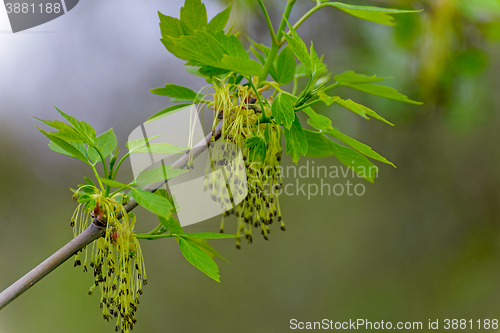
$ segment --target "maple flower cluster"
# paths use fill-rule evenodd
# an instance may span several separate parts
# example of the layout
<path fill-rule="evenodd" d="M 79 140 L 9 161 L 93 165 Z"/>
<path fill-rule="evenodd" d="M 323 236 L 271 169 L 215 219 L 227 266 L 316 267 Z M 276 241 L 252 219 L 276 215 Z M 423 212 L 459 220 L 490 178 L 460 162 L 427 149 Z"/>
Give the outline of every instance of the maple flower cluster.
<path fill-rule="evenodd" d="M 136 321 L 135 314 L 139 300 L 138 296 L 143 293 L 142 286 L 148 284 L 144 265 L 144 261 L 139 242 L 133 231 L 136 219 L 134 214 L 126 212 L 123 206 L 123 202 L 119 202 L 114 198 L 106 198 L 95 188 L 95 193 L 90 195 L 93 209 L 89 209 L 88 202 L 79 204 L 73 215 L 71 224 L 75 236 L 83 231 L 94 220 L 106 227 L 105 235 L 94 242 L 91 252 L 89 265 L 93 270 L 95 280 L 88 294 L 92 295 L 97 286 L 101 294 L 100 306 L 103 311 L 103 318 L 108 321 L 116 317 L 116 324 L 115 331 L 124 333 L 132 330 Z M 84 271 L 87 271 L 88 250 L 85 249 Z M 81 265 L 80 253 L 76 255 L 75 266 Z M 119 213 L 122 217 L 121 222 L 116 218 Z"/>
<path fill-rule="evenodd" d="M 252 226 L 260 229 L 264 239 L 268 240 L 268 235 L 271 231 L 270 226 L 276 216 L 281 225 L 281 229 L 285 230 L 280 210 L 278 193 L 282 185 L 280 169 L 282 153 L 281 139 L 282 135 L 282 130 L 280 126 L 269 121 L 270 108 L 261 103 L 263 97 L 260 90 L 258 97 L 250 87 L 219 82 L 213 86 L 215 92 L 212 107 L 215 112 L 214 126 L 219 120 L 223 121 L 220 143 L 216 144 L 212 142 L 205 183 L 205 190 L 211 190 L 212 199 L 221 203 L 222 207 L 226 210 L 222 217 L 221 232 L 224 232 L 224 221 L 227 216 L 235 215 L 237 219 L 237 235 L 244 235 L 249 243 L 253 243 Z M 231 207 L 231 201 L 245 190 L 249 193 L 236 207 Z M 242 154 L 242 163 L 231 163 L 238 155 L 240 149 Z M 208 173 L 218 167 L 226 168 L 224 173 Z M 241 238 L 237 237 L 235 247 L 240 248 Z M 247 175 L 238 172 L 244 166 Z M 267 121 L 262 121 L 264 111 Z"/>

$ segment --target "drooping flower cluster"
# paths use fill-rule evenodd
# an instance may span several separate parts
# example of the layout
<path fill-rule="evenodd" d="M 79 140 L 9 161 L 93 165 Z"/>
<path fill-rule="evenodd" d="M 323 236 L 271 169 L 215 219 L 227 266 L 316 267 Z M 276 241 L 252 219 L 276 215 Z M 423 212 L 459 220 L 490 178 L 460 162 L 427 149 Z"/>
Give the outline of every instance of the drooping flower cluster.
<path fill-rule="evenodd" d="M 244 235 L 250 244 L 253 239 L 251 227 L 260 228 L 263 236 L 267 241 L 270 230 L 270 226 L 276 216 L 281 225 L 281 229 L 286 230 L 281 215 L 278 195 L 280 191 L 282 182 L 280 169 L 282 152 L 281 140 L 282 131 L 280 126 L 269 121 L 262 122 L 262 112 L 266 112 L 267 120 L 270 115 L 270 110 L 266 105 L 262 111 L 260 102 L 252 89 L 247 86 L 227 84 L 223 81 L 214 86 L 214 101 L 212 106 L 216 113 L 214 125 L 222 119 L 223 123 L 221 138 L 218 143 L 212 142 L 210 150 L 210 158 L 207 167 L 207 173 L 221 167 L 226 169 L 224 173 L 217 173 L 213 172 L 206 176 L 205 183 L 205 190 L 212 190 L 212 199 L 220 202 L 225 212 L 222 217 L 221 233 L 224 229 L 224 218 L 235 214 L 237 221 L 237 235 Z M 243 200 L 236 200 L 244 191 L 249 192 Z M 236 248 L 240 248 L 241 239 L 237 238 Z M 236 161 L 241 149 L 242 161 Z M 231 204 L 231 199 L 235 202 L 241 202 L 234 207 Z M 245 168 L 246 173 L 238 172 Z M 250 140 L 256 144 L 249 144 Z M 260 94 L 258 97 L 264 99 Z"/>
<path fill-rule="evenodd" d="M 90 195 L 93 208 L 95 203 L 95 208 L 90 211 L 88 203 L 81 203 L 77 208 L 73 216 L 71 224 L 73 228 L 75 236 L 86 228 L 93 220 L 103 224 L 106 228 L 105 236 L 93 242 L 90 259 L 90 266 L 93 270 L 95 280 L 94 285 L 90 288 L 89 295 L 93 294 L 95 288 L 98 287 L 101 293 L 100 306 L 103 311 L 103 318 L 108 321 L 116 317 L 116 323 L 115 332 L 130 332 L 136 322 L 135 315 L 139 301 L 138 296 L 142 294 L 142 288 L 147 282 L 144 261 L 139 243 L 133 231 L 135 223 L 135 215 L 126 212 L 122 203 L 117 202 L 114 198 L 106 198 L 96 189 L 94 194 Z M 85 252 L 84 271 L 87 271 L 88 248 Z M 80 257 L 78 253 L 75 262 L 75 266 L 81 265 Z M 119 213 L 122 217 L 121 222 L 116 218 Z"/>

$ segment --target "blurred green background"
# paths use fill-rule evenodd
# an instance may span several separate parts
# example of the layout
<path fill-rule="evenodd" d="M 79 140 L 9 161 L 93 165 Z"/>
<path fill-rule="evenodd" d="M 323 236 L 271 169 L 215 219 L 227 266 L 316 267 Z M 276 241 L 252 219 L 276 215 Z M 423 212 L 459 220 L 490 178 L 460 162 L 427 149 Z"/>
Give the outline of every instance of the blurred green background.
<path fill-rule="evenodd" d="M 397 165 L 397 169 L 382 164 L 375 184 L 365 183 L 365 196 L 281 196 L 286 233 L 274 225 L 268 242 L 259 237 L 238 251 L 231 239 L 210 242 L 231 264 L 220 261 L 221 284 L 212 281 L 185 261 L 173 240 L 142 242 L 149 282 L 138 310 L 135 332 L 280 332 L 289 330 L 289 319 L 304 321 L 367 319 L 373 321 L 422 321 L 425 328 L 429 319 L 500 319 L 500 129 L 500 0 L 350 0 L 346 3 L 426 10 L 421 14 L 397 16 L 397 27 L 378 26 L 329 8 L 317 13 L 297 31 L 306 40 L 313 40 L 319 54 L 324 54 L 330 70 L 337 74 L 349 69 L 366 74 L 394 78 L 386 82 L 414 99 L 426 102 L 423 106 L 407 105 L 341 88 L 334 93 L 366 105 L 397 125 L 392 127 L 375 120 L 366 121 L 337 106 L 317 110 L 333 119 L 336 127 L 370 146 Z M 0 35 L 0 212 L 0 290 L 8 286 L 71 239 L 70 217 L 75 207 L 69 189 L 91 173 L 80 163 L 49 151 L 46 139 L 37 133 L 30 115 L 50 119 L 58 117 L 51 104 L 92 124 L 101 132 L 113 126 L 123 147 L 131 130 L 171 102 L 149 93 L 149 89 L 171 82 L 201 89 L 205 81 L 184 74 L 181 61 L 170 56 L 160 42 L 156 10 L 177 17 L 182 1 L 86 1 L 80 3 L 72 12 L 59 19 L 25 33 Z M 93 277 L 67 262 L 0 313 L 0 333 L 89 332 L 113 332 L 114 324 L 103 322 L 97 296 L 86 296 Z M 265 24 L 253 1 L 234 1 L 239 28 L 259 42 L 268 42 Z M 218 231 L 219 217 L 186 228 L 188 232 Z M 138 230 L 147 231 L 157 223 L 149 213 L 140 210 Z M 267 1 L 273 21 L 278 22 L 286 1 Z M 291 19 L 296 19 L 314 4 L 310 1 L 298 0 Z M 224 2 L 208 1 L 209 18 L 223 8 Z M 340 165 L 334 158 L 315 160 L 315 165 Z M 132 179 L 130 166 L 125 167 L 121 180 Z M 306 179 L 302 181 L 319 184 L 320 179 Z M 326 179 L 332 186 L 338 180 Z M 292 165 L 287 156 L 283 164 Z M 227 223 L 230 232 L 235 224 Z"/>

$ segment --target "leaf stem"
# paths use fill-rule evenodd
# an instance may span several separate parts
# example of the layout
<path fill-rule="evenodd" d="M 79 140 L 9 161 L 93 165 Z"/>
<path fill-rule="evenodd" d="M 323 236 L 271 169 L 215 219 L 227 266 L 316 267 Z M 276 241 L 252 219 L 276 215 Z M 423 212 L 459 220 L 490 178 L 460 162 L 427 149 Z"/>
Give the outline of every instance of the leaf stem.
<path fill-rule="evenodd" d="M 161 228 L 162 226 L 162 224 L 159 224 L 154 230 L 150 231 L 147 235 L 156 235 Z"/>
<path fill-rule="evenodd" d="M 325 7 L 330 6 L 327 4 L 318 4 L 306 13 L 295 23 L 293 27 L 295 31 L 301 25 L 302 25 L 307 18 L 308 18 L 314 13 L 320 9 Z M 281 44 L 285 42 L 285 39 L 280 40 L 280 42 Z M 278 39 L 281 39 L 281 35 L 280 38 Z"/>
<path fill-rule="evenodd" d="M 109 195 L 110 198 L 111 196 L 111 198 L 115 195 L 124 190 L 128 188 L 129 187 L 122 187 L 120 188 Z"/>
<path fill-rule="evenodd" d="M 331 90 L 340 86 L 341 84 L 339 82 L 335 82 L 337 83 L 330 85 L 326 87 L 325 87 L 323 91 L 326 91 L 324 92 Z"/>
<path fill-rule="evenodd" d="M 264 67 L 264 70 L 259 78 L 259 82 L 265 81 L 270 71 L 270 70 L 274 63 L 274 60 L 277 54 L 283 43 L 275 43 L 282 38 L 282 32 L 286 25 L 286 21 L 289 17 L 292 9 L 296 1 L 297 0 L 288 0 L 286 8 L 281 22 L 276 35 L 276 42 L 273 40 L 272 46 Z"/>
<path fill-rule="evenodd" d="M 94 165 L 90 164 L 90 165 L 94 172 L 94 174 L 100 186 L 100 188 L 103 193 L 105 192 L 105 189 L 100 179 L 100 177 Z"/>
<path fill-rule="evenodd" d="M 313 105 L 322 101 L 319 99 L 316 100 L 307 104 L 301 105 L 300 107 L 296 108 L 295 109 L 296 113 L 298 111 L 300 111 Z"/>
<path fill-rule="evenodd" d="M 258 91 L 252 81 L 250 76 L 250 78 L 248 80 L 250 85 L 254 91 L 259 102 L 261 107 L 262 114 L 260 120 L 261 124 L 263 122 L 267 122 L 268 120 L 267 116 L 265 113 L 264 105 L 262 101 L 261 97 Z"/>
<path fill-rule="evenodd" d="M 113 180 L 114 180 L 119 169 L 121 165 L 124 161 L 126 158 L 130 156 L 130 152 L 126 154 L 125 154 L 116 166 L 113 173 L 112 174 L 110 179 Z"/>
<path fill-rule="evenodd" d="M 137 234 L 134 236 L 138 239 L 154 240 L 158 239 L 172 237 L 176 237 L 171 234 L 156 235 L 150 234 Z"/>
<path fill-rule="evenodd" d="M 271 37 L 273 45 L 279 43 L 274 30 L 273 26 L 266 8 L 262 0 L 258 0 L 258 4 L 259 4 L 265 17 L 268 27 Z"/>

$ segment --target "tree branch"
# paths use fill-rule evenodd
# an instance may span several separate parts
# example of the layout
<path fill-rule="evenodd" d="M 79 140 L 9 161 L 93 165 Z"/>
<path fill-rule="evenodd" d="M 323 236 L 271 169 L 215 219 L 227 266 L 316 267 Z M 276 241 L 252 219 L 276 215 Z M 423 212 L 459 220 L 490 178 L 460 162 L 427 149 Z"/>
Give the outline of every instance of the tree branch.
<path fill-rule="evenodd" d="M 74 255 L 83 249 L 92 242 L 104 236 L 106 229 L 99 220 L 94 218 L 93 222 L 88 228 L 24 276 L 0 293 L 0 311 L 27 290 Z M 187 152 L 172 165 L 172 169 L 182 169 L 186 167 L 190 159 L 197 157 L 206 150 L 211 141 L 212 135 L 215 140 L 220 139 L 223 121 L 221 120 L 215 129 L 211 132 L 193 148 Z M 161 188 L 168 180 L 165 180 L 145 187 L 144 190 L 154 192 Z M 128 213 L 138 206 L 137 202 L 131 198 L 131 202 L 124 207 Z M 120 219 L 122 217 L 119 213 L 116 218 Z"/>

